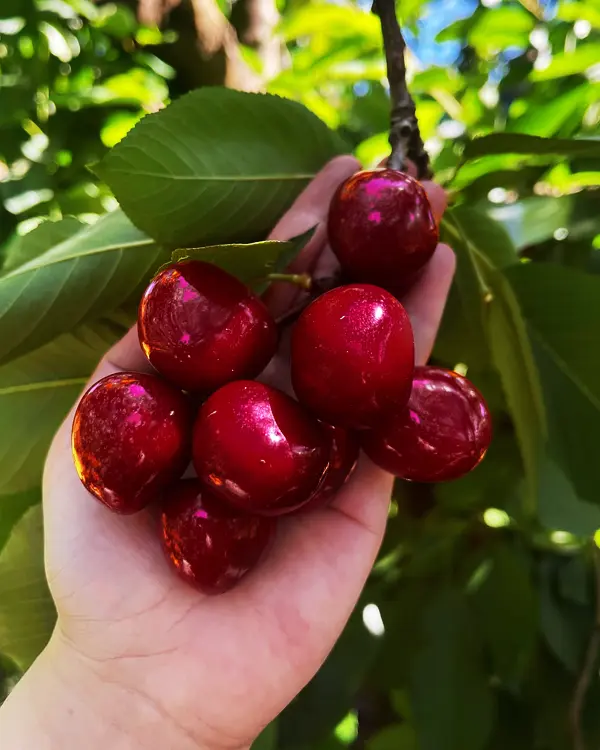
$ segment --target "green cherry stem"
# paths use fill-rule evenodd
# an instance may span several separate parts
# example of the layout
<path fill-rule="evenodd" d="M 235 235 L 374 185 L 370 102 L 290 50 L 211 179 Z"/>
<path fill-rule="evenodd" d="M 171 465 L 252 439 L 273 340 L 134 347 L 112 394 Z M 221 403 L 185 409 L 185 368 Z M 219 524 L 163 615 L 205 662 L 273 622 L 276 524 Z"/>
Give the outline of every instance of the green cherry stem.
<path fill-rule="evenodd" d="M 307 291 L 311 291 L 313 284 L 313 280 L 309 273 L 296 274 L 272 273 L 267 276 L 268 280 L 272 282 L 283 282 L 293 284 Z"/>

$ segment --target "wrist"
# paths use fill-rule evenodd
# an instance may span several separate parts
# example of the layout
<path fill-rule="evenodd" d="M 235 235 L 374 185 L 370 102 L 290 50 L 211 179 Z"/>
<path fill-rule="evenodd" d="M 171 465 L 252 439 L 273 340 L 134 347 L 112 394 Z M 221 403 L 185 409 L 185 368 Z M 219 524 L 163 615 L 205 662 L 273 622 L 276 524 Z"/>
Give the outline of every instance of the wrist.
<path fill-rule="evenodd" d="M 55 633 L 48 645 L 0 709 L 0 746 L 5 750 L 77 750 L 84 747 L 88 750 L 156 750 L 164 748 L 171 750 L 217 750 L 213 746 L 204 744 L 179 725 L 159 706 L 138 691 L 133 690 L 112 679 L 110 663 L 97 670 Z"/>

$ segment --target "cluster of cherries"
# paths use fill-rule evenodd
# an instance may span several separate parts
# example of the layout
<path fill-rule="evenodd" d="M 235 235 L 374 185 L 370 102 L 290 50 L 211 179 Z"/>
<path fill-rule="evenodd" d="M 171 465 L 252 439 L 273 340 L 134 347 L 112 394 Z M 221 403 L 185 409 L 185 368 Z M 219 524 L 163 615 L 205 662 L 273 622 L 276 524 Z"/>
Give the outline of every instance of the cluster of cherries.
<path fill-rule="evenodd" d="M 350 284 L 334 288 L 314 300 L 302 313 L 293 327 L 291 343 L 291 377 L 297 401 L 276 388 L 254 380 L 276 353 L 279 329 L 262 301 L 240 281 L 214 265 L 194 260 L 179 261 L 158 273 L 144 293 L 138 313 L 139 343 L 157 375 L 129 372 L 110 375 L 91 386 L 80 402 L 73 423 L 72 448 L 77 471 L 85 487 L 111 510 L 123 514 L 135 513 L 153 502 L 159 508 L 162 540 L 168 559 L 183 578 L 206 593 L 220 593 L 230 588 L 257 563 L 272 537 L 277 515 L 308 512 L 325 506 L 353 473 L 361 447 L 377 465 L 403 479 L 426 482 L 454 479 L 471 470 L 482 459 L 491 438 L 490 416 L 482 397 L 469 381 L 453 372 L 434 367 L 414 367 L 414 336 L 406 310 L 392 293 L 410 285 L 434 252 L 439 235 L 426 194 L 420 183 L 401 172 L 385 169 L 358 173 L 341 185 L 332 202 L 328 223 L 329 241 Z M 194 475 L 181 480 L 192 460 Z"/>

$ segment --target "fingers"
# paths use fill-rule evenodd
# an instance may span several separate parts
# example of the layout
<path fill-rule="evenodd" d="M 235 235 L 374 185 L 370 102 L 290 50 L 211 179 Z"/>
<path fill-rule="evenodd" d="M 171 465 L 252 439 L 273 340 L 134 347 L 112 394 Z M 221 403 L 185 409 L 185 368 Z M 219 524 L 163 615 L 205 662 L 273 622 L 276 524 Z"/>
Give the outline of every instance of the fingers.
<path fill-rule="evenodd" d="M 340 183 L 360 169 L 360 164 L 354 157 L 347 155 L 334 158 L 321 170 L 296 200 L 293 205 L 277 224 L 270 235 L 270 239 L 285 240 L 301 234 L 317 224 L 321 223 L 327 216 L 330 199 Z"/>
<path fill-rule="evenodd" d="M 434 254 L 419 279 L 402 300 L 403 304 L 409 315 L 412 323 L 415 339 L 415 360 L 417 365 L 422 365 L 426 363 L 431 353 L 439 327 L 456 266 L 456 259 L 454 253 L 450 247 L 444 244 L 439 244 Z"/>
<path fill-rule="evenodd" d="M 133 326 L 122 339 L 115 344 L 105 355 L 100 362 L 90 380 L 90 385 L 99 379 L 115 372 L 122 371 L 128 371 L 154 373 L 154 370 L 145 356 L 141 348 L 138 337 L 137 327 Z"/>
<path fill-rule="evenodd" d="M 433 214 L 437 224 L 439 224 L 447 206 L 447 198 L 446 191 L 440 186 L 438 184 L 431 181 L 423 181 L 422 185 L 427 193 Z"/>
<path fill-rule="evenodd" d="M 340 156 L 329 162 L 317 175 L 297 199 L 293 205 L 279 221 L 269 236 L 269 239 L 286 240 L 302 234 L 317 225 L 317 230 L 310 241 L 288 267 L 289 273 L 299 273 L 312 270 L 326 243 L 326 227 L 324 223 L 327 217 L 330 201 L 337 187 L 360 168 L 359 162 L 353 156 Z M 282 314 L 301 292 L 290 284 L 277 283 L 271 285 L 263 297 L 265 302 L 276 317 Z"/>

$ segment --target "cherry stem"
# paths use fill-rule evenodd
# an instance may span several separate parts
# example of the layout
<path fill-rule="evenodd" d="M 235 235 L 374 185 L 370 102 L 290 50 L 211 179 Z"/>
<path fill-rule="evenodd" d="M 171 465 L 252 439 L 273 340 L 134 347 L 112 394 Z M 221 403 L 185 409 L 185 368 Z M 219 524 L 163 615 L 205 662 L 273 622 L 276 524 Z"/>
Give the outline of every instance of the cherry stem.
<path fill-rule="evenodd" d="M 309 273 L 296 274 L 272 273 L 267 276 L 268 280 L 272 282 L 283 282 L 293 284 L 307 291 L 311 290 L 313 284 L 313 280 Z"/>
<path fill-rule="evenodd" d="M 290 308 L 280 315 L 275 321 L 280 328 L 284 328 L 297 320 L 300 315 L 309 304 L 322 294 L 340 285 L 341 281 L 341 276 L 339 272 L 331 276 L 315 278 L 307 274 L 302 274 L 296 275 L 310 278 L 310 285 L 302 288 L 309 293 L 300 295 L 299 298 L 294 301 Z M 280 280 L 287 281 L 291 275 L 279 274 L 272 274 L 268 277 L 273 280 Z"/>
<path fill-rule="evenodd" d="M 386 58 L 387 70 L 392 105 L 389 141 L 392 149 L 387 165 L 392 169 L 405 170 L 407 157 L 416 165 L 418 179 L 428 178 L 432 176 L 428 155 L 425 150 L 419 129 L 414 102 L 407 86 L 405 56 L 406 45 L 397 18 L 395 0 L 373 0 L 373 10 L 379 17 L 381 25 Z"/>

